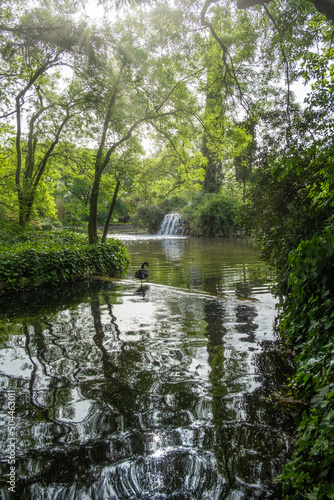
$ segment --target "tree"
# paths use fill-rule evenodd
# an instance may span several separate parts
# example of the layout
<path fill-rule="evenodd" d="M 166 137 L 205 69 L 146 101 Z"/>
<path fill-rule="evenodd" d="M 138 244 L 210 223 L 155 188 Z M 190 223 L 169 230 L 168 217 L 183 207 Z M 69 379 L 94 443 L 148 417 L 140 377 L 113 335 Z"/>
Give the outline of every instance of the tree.
<path fill-rule="evenodd" d="M 246 195 L 246 183 L 250 180 L 252 169 L 255 163 L 257 146 L 256 137 L 256 121 L 253 119 L 251 119 L 240 125 L 245 127 L 245 131 L 249 134 L 250 140 L 247 148 L 243 151 L 241 155 L 234 158 L 234 163 L 236 178 L 237 181 L 242 183 L 243 187 L 243 201 L 245 201 Z"/>
<path fill-rule="evenodd" d="M 71 18 L 74 14 L 74 10 L 69 10 L 67 4 L 55 1 L 46 8 L 37 7 L 29 9 L 29 5 L 14 11 L 6 10 L 3 22 L 0 27 L 0 50 L 2 58 L 1 76 L 2 80 L 1 94 L 5 97 L 2 101 L 2 118 L 10 122 L 14 118 L 15 122 L 16 171 L 15 180 L 19 208 L 19 221 L 23 229 L 30 219 L 38 186 L 44 175 L 58 144 L 70 121 L 76 114 L 81 112 L 84 104 L 80 89 L 73 85 L 62 88 L 63 84 L 61 69 L 65 66 L 74 66 L 74 51 L 76 63 L 83 62 L 81 55 L 86 56 L 82 43 L 85 25 L 75 24 Z"/>
<path fill-rule="evenodd" d="M 15 196 L 15 166 L 13 163 L 13 158 L 15 147 L 9 139 L 6 144 L 0 146 L 0 187 L 1 195 L 0 208 L 1 218 L 4 219 L 4 214 L 9 214 L 14 215 L 17 202 L 17 198 Z M 2 135 L 6 136 L 6 127 L 2 127 Z"/>
<path fill-rule="evenodd" d="M 124 151 L 119 154 L 114 153 L 111 157 L 110 162 L 110 166 L 111 174 L 115 182 L 113 193 L 111 200 L 109 203 L 109 208 L 103 231 L 102 242 L 104 242 L 107 236 L 109 227 L 116 204 L 119 191 L 125 180 L 133 177 L 138 169 L 139 162 L 137 158 L 138 154 L 144 152 L 136 140 L 130 139 Z"/>
<path fill-rule="evenodd" d="M 139 127 L 144 124 L 157 128 L 167 119 L 172 120 L 172 127 L 177 128 L 177 119 L 190 113 L 195 101 L 187 87 L 187 82 L 195 77 L 193 68 L 184 67 L 180 54 L 174 52 L 173 44 L 169 43 L 170 49 L 166 50 L 166 39 L 163 35 L 170 35 L 171 25 L 168 32 L 162 30 L 164 19 L 156 8 L 149 16 L 143 12 L 138 23 L 139 16 L 136 12 L 136 19 L 129 17 L 127 22 L 123 21 L 121 26 L 106 27 L 104 39 L 109 43 L 109 48 L 102 56 L 104 77 L 97 82 L 94 76 L 94 84 L 100 85 L 101 101 L 96 108 L 96 114 L 101 122 L 101 130 L 99 136 L 94 168 L 95 172 L 90 203 L 90 212 L 88 230 L 90 243 L 97 242 L 97 210 L 101 178 L 109 163 L 113 154 L 130 140 L 134 133 L 138 134 Z M 178 43 L 181 38 L 181 33 L 178 37 Z M 167 16 L 165 10 L 162 15 Z"/>
<path fill-rule="evenodd" d="M 57 152 L 51 160 L 53 169 L 55 170 L 55 178 L 58 182 L 54 192 L 55 200 L 58 210 L 58 216 L 62 222 L 68 219 L 69 222 L 78 222 L 87 221 L 89 210 L 89 202 L 94 172 L 92 166 L 94 155 L 94 150 L 86 147 L 77 147 L 73 144 L 63 140 L 59 146 Z"/>
<path fill-rule="evenodd" d="M 261 48 L 265 31 L 269 24 L 258 16 L 236 10 L 234 2 L 226 1 L 217 3 L 206 1 L 201 12 L 201 24 L 207 28 L 210 34 L 202 56 L 205 61 L 206 71 L 206 81 L 202 88 L 206 97 L 203 124 L 204 131 L 202 151 L 204 155 L 208 160 L 203 188 L 204 193 L 218 193 L 224 184 L 230 177 L 233 167 L 233 158 L 241 158 L 250 140 L 249 130 L 244 126 L 244 122 L 256 121 L 260 103 L 263 99 L 263 92 L 269 93 L 271 80 L 277 76 L 279 70 L 276 64 L 270 64 L 271 74 L 266 69 L 265 64 L 270 58 L 269 52 L 264 53 Z"/>
<path fill-rule="evenodd" d="M 136 176 L 133 191 L 134 197 L 142 203 L 153 205 L 157 203 L 168 210 L 168 200 L 174 198 L 180 198 L 188 202 L 192 201 L 195 194 L 201 190 L 201 185 L 204 179 L 206 159 L 198 149 L 198 143 L 192 143 L 189 137 L 174 137 L 164 142 L 160 150 L 153 157 L 142 159 L 142 167 Z"/>

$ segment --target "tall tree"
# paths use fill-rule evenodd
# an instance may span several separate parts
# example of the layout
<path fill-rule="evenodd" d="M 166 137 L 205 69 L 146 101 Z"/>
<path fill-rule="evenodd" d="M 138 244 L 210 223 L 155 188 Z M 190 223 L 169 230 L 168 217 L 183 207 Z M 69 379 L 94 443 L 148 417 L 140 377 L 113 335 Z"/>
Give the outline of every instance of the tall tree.
<path fill-rule="evenodd" d="M 203 186 L 212 190 L 220 166 L 226 164 L 225 158 L 237 158 L 236 167 L 244 155 L 243 149 L 249 147 L 250 136 L 257 132 L 269 136 L 266 131 L 277 131 L 275 114 L 278 110 L 281 115 L 281 129 L 285 135 L 280 139 L 293 145 L 293 118 L 295 105 L 291 86 L 302 74 L 301 60 L 304 56 L 309 57 L 312 45 L 319 37 L 315 27 L 315 33 L 311 33 L 309 21 L 316 13 L 310 2 L 270 2 L 269 6 L 264 4 L 263 9 L 237 10 L 235 0 L 206 0 L 201 11 L 201 24 L 207 28 L 210 37 L 206 52 L 207 79 L 205 125 L 205 144 L 206 154 L 210 159 L 207 169 L 207 181 Z M 253 122 L 257 124 L 252 133 L 241 124 Z M 273 116 L 273 124 L 268 126 L 268 119 Z M 238 131 L 238 122 L 241 126 Z M 238 178 L 241 172 L 239 167 Z"/>
<path fill-rule="evenodd" d="M 263 39 L 263 33 L 266 25 L 259 16 L 236 11 L 234 3 L 228 0 L 217 3 L 207 0 L 203 6 L 201 13 L 201 25 L 208 29 L 209 35 L 203 55 L 206 67 L 206 81 L 202 89 L 206 97 L 203 123 L 204 127 L 204 133 L 202 151 L 208 160 L 205 179 L 202 190 L 207 193 L 217 193 L 230 176 L 232 170 L 233 158 L 238 157 L 247 146 L 249 139 L 247 130 L 239 123 L 243 120 L 250 119 L 255 112 L 260 98 L 260 89 L 269 88 L 270 77 L 264 73 L 254 68 L 263 68 L 263 60 L 259 47 Z M 272 75 L 275 75 L 275 67 L 272 67 Z"/>
<path fill-rule="evenodd" d="M 175 18 L 164 7 L 161 12 L 158 8 L 149 13 L 137 11 L 136 15 L 122 21 L 121 25 L 106 26 L 104 38 L 109 48 L 101 55 L 101 70 L 104 76 L 97 81 L 93 74 L 94 85 L 100 86 L 101 100 L 96 109 L 96 114 L 101 123 L 94 169 L 95 173 L 90 203 L 90 212 L 88 230 L 90 243 L 97 242 L 97 210 L 101 178 L 109 163 L 114 152 L 129 141 L 134 134 L 138 134 L 141 125 L 148 124 L 152 127 L 156 127 L 167 119 L 171 120 L 170 126 L 176 128 L 178 118 L 191 114 L 191 109 L 195 103 L 187 86 L 188 81 L 195 79 L 194 68 L 184 65 L 182 55 L 175 50 L 175 35 L 172 30 L 175 26 Z M 182 37 L 181 31 L 177 36 L 179 44 Z M 180 20 L 177 19 L 178 26 L 181 30 Z"/>
<path fill-rule="evenodd" d="M 82 42 L 85 26 L 79 27 L 73 20 L 74 10 L 69 10 L 67 3 L 55 0 L 48 4 L 48 8 L 44 7 L 19 6 L 17 10 L 3 9 L 3 19 L 0 27 L 1 77 L 1 93 L 3 97 L 1 105 L 2 118 L 12 123 L 14 120 L 16 153 L 16 170 L 15 181 L 19 207 L 19 221 L 23 229 L 30 219 L 37 189 L 60 139 L 70 120 L 78 111 L 83 102 L 79 91 L 75 86 L 61 87 L 61 68 L 74 65 L 74 51 L 78 61 L 85 52 Z"/>

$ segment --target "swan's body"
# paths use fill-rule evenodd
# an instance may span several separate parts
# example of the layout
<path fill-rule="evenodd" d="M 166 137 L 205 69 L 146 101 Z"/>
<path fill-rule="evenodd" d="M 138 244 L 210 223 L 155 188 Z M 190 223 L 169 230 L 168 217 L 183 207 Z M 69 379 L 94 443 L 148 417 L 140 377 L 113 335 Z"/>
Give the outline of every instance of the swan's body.
<path fill-rule="evenodd" d="M 141 280 L 142 283 L 142 280 L 148 278 L 149 274 L 149 270 L 147 269 L 145 269 L 145 264 L 148 268 L 149 265 L 148 262 L 144 262 L 141 267 L 141 269 L 136 271 L 134 275 L 136 278 Z"/>

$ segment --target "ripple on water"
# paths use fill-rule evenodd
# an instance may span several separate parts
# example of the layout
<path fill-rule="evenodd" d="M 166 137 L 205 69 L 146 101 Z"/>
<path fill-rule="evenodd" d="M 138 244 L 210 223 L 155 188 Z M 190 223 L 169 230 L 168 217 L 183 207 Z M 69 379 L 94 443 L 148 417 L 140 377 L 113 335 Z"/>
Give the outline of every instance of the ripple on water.
<path fill-rule="evenodd" d="M 2 308 L 9 325 L 3 327 L 5 342 L 1 345 L 0 382 L 2 388 L 14 387 L 17 392 L 17 452 L 20 457 L 20 493 L 22 498 L 67 499 L 233 499 L 280 498 L 274 479 L 288 454 L 287 418 L 266 398 L 293 366 L 267 347 L 275 340 L 272 328 L 275 311 L 275 301 L 259 277 L 265 272 L 246 244 L 222 241 L 192 240 L 188 238 L 138 237 L 122 235 L 131 256 L 131 266 L 127 276 L 118 282 L 99 281 L 66 287 L 57 294 L 33 292 L 24 307 L 17 303 Z M 145 259 L 150 261 L 150 280 L 142 287 L 133 278 L 134 271 Z M 2 435 L 3 450 L 7 445 Z"/>

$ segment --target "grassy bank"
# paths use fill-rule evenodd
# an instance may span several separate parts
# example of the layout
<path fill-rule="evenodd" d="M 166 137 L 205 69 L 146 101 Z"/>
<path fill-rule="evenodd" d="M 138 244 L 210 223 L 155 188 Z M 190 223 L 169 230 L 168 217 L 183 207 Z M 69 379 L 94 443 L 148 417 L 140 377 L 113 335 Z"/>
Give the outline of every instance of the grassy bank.
<path fill-rule="evenodd" d="M 115 276 L 125 269 L 129 261 L 127 253 L 123 243 L 119 240 L 109 239 L 104 244 L 88 245 L 87 236 L 69 231 L 37 232 L 10 235 L 3 232 L 0 236 L 0 292 L 20 290 L 42 285 L 58 284 L 84 278 L 90 275 L 110 275 Z"/>

